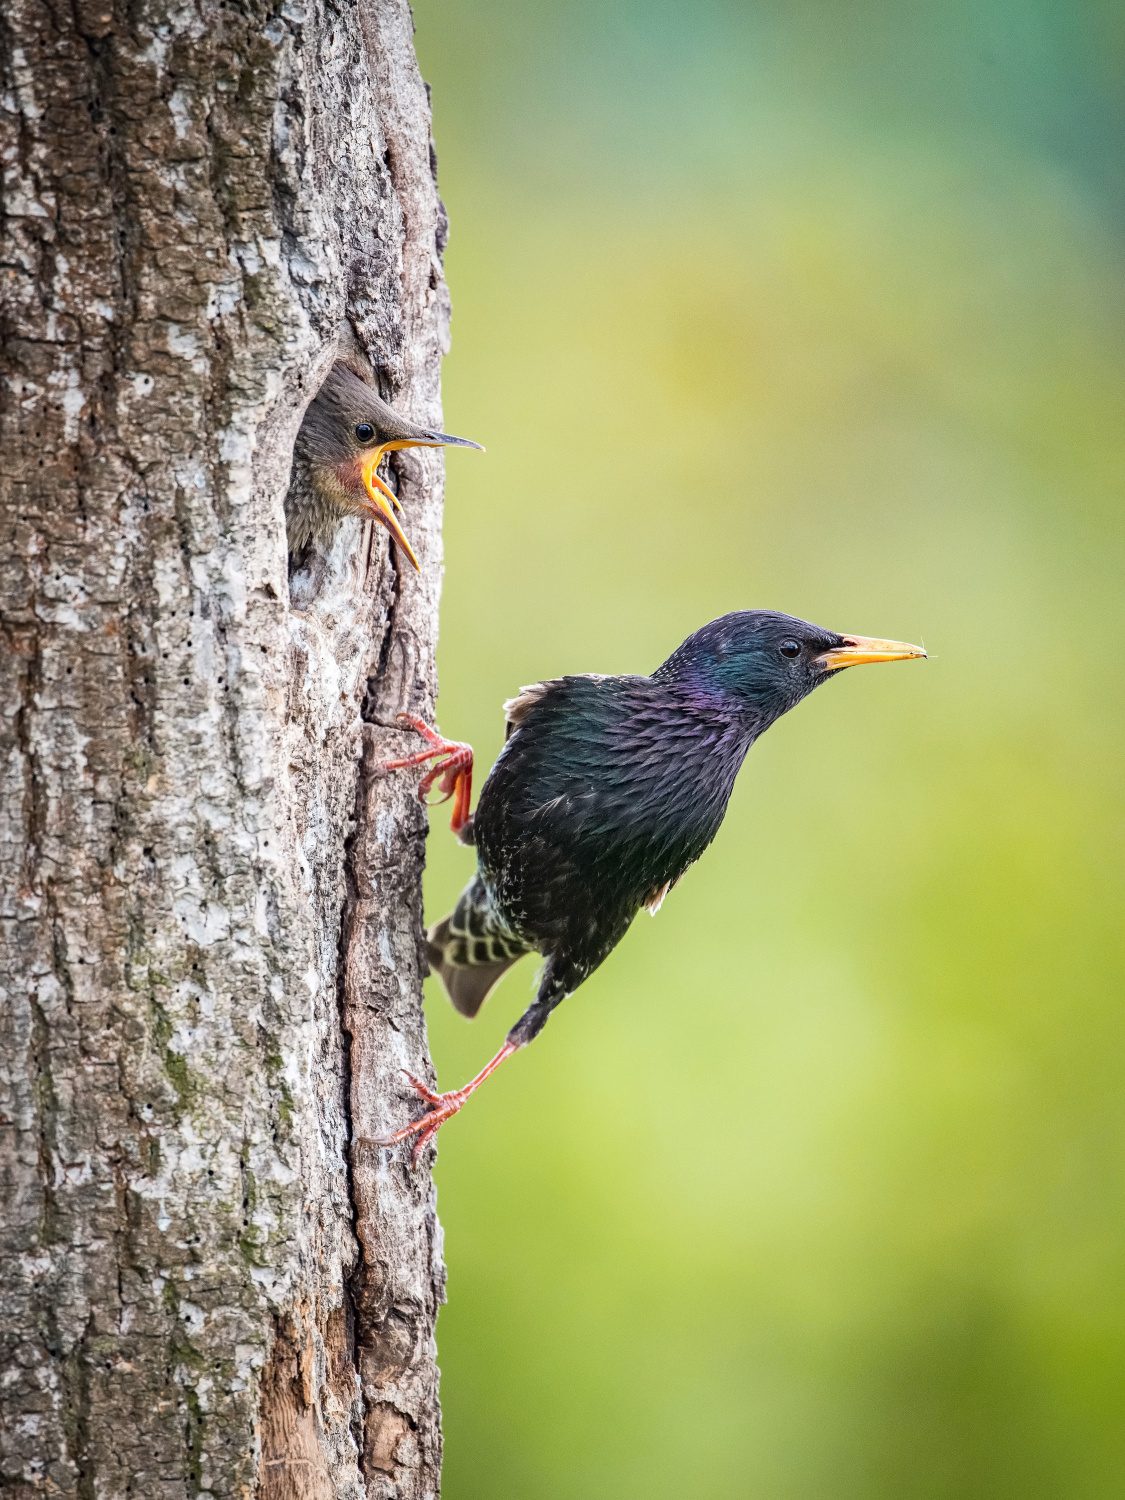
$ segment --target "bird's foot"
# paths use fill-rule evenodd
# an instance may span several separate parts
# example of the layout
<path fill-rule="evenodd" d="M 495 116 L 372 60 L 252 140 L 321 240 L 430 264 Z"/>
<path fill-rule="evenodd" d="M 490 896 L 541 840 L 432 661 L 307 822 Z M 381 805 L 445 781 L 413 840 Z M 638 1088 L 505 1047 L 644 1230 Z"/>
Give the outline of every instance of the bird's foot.
<path fill-rule="evenodd" d="M 435 761 L 419 783 L 419 798 L 424 804 L 428 800 L 427 795 L 436 782 L 442 795 L 437 804 L 454 798 L 450 829 L 459 835 L 469 821 L 474 753 L 472 747 L 465 743 L 447 740 L 418 717 L 403 712 L 396 717 L 408 724 L 428 741 L 427 748 L 411 756 L 384 761 L 381 768 L 388 771 L 421 765 L 430 760 Z"/>
<path fill-rule="evenodd" d="M 406 1070 L 402 1070 L 418 1096 L 432 1106 L 421 1118 L 386 1136 L 371 1139 L 370 1144 L 380 1147 L 389 1147 L 416 1135 L 412 1153 L 412 1163 L 417 1166 L 424 1148 L 444 1123 L 461 1109 L 468 1098 L 501 1063 L 518 1048 L 510 1042 L 505 1042 L 503 1047 L 478 1075 L 460 1089 L 442 1094 L 435 1093 Z"/>
<path fill-rule="evenodd" d="M 419 1096 L 432 1106 L 420 1119 L 386 1136 L 375 1138 L 373 1144 L 382 1147 L 389 1147 L 416 1135 L 412 1153 L 412 1162 L 416 1166 L 425 1147 L 444 1123 L 462 1108 L 471 1091 L 467 1088 L 437 1095 L 411 1074 L 405 1073 L 407 1078 Z"/>

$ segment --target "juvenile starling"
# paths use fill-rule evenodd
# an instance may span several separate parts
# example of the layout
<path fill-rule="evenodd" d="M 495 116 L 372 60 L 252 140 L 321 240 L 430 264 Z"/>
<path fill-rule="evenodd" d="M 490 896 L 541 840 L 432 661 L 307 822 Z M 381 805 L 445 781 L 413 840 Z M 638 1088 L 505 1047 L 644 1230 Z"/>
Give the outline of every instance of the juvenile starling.
<path fill-rule="evenodd" d="M 719 618 L 691 635 L 651 676 L 569 676 L 534 684 L 506 703 L 507 739 L 481 793 L 475 817 L 468 817 L 472 748 L 442 739 L 419 720 L 403 716 L 430 741 L 419 754 L 385 763 L 386 770 L 434 760 L 419 789 L 423 798 L 434 782 L 455 799 L 453 825 L 463 842 L 476 844 L 479 868 L 450 915 L 427 933 L 427 955 L 458 1012 L 472 1018 L 508 968 L 530 950 L 544 955 L 536 998 L 510 1032 L 500 1052 L 464 1088 L 438 1096 L 412 1077 L 411 1084 L 430 1107 L 421 1118 L 374 1143 L 383 1147 L 417 1134 L 414 1159 L 437 1130 L 508 1056 L 537 1036 L 554 1008 L 589 976 L 619 942 L 642 907 L 655 913 L 668 893 L 714 838 L 722 822 L 738 770 L 755 739 L 822 682 L 848 666 L 926 656 L 924 649 L 907 643 L 840 634 L 783 614 L 747 610 Z"/>
<path fill-rule="evenodd" d="M 402 510 L 396 496 L 375 472 L 385 452 L 412 447 L 462 446 L 479 449 L 481 445 L 437 431 L 425 429 L 401 417 L 344 363 L 336 362 L 307 410 L 296 440 L 292 478 L 285 508 L 290 555 L 300 552 L 310 542 L 329 544 L 341 520 L 348 515 L 371 516 L 385 526 L 417 570 L 418 561 L 391 507 Z"/>

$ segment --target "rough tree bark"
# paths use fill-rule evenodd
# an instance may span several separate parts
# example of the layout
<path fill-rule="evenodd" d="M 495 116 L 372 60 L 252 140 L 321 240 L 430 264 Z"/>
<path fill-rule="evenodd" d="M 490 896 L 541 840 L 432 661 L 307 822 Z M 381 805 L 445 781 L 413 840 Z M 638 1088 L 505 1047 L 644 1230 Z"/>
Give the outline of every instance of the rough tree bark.
<path fill-rule="evenodd" d="M 420 881 L 426 820 L 409 781 L 368 775 L 373 758 L 408 742 L 391 724 L 397 710 L 433 713 L 443 459 L 427 449 L 396 455 L 396 473 L 422 575 L 400 568 L 384 533 L 347 521 L 332 554 L 288 579 L 282 507 L 301 412 L 339 350 L 367 360 L 382 394 L 413 419 L 440 426 L 439 367 L 449 321 L 427 96 L 416 66 L 407 0 L 7 0 L 3 7 L 4 319 L 0 620 L 3 660 L 0 855 L 4 861 L 0 990 L 0 1485 L 13 1496 L 424 1497 L 439 1491 L 440 1435 L 433 1329 L 444 1278 L 431 1180 L 397 1153 L 358 1155 L 348 1142 L 399 1123 L 408 1107 L 399 1068 L 430 1074 L 421 1006 Z"/>

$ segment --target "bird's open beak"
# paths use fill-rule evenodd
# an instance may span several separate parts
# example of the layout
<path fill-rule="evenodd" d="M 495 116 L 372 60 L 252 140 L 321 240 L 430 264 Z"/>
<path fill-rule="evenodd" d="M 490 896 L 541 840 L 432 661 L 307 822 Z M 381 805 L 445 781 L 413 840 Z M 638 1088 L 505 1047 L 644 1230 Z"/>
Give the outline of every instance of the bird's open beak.
<path fill-rule="evenodd" d="M 367 455 L 361 463 L 360 471 L 365 489 L 379 518 L 405 553 L 416 570 L 420 571 L 419 563 L 395 515 L 393 507 L 401 508 L 396 496 L 376 475 L 375 471 L 380 461 L 384 450 L 380 448 Z"/>
<path fill-rule="evenodd" d="M 483 447 L 475 442 L 439 432 L 427 432 L 424 437 L 392 440 L 371 451 L 362 461 L 361 474 L 366 491 L 387 528 L 408 557 L 416 570 L 421 571 L 416 557 L 395 516 L 394 508 L 401 513 L 402 507 L 394 493 L 377 475 L 376 471 L 384 454 L 389 451 L 417 447 L 463 446 L 483 451 Z"/>
<path fill-rule="evenodd" d="M 924 648 L 913 644 L 846 634 L 842 639 L 843 644 L 822 653 L 815 658 L 816 662 L 829 672 L 860 664 L 888 662 L 903 659 L 924 658 L 927 654 Z"/>

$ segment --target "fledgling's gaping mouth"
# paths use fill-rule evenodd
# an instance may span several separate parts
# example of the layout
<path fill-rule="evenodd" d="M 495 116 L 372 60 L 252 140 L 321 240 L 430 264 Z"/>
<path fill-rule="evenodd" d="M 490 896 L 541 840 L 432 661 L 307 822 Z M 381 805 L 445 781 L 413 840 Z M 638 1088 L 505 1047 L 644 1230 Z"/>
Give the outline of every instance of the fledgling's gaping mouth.
<path fill-rule="evenodd" d="M 395 507 L 401 512 L 402 507 L 393 492 L 380 480 L 375 472 L 383 454 L 383 448 L 377 448 L 369 452 L 361 461 L 360 470 L 361 479 L 374 511 L 411 562 L 416 571 L 420 571 L 420 566 L 411 546 L 395 514 Z"/>
<path fill-rule="evenodd" d="M 827 650 L 813 659 L 827 671 L 834 671 L 860 664 L 888 662 L 903 659 L 924 658 L 928 655 L 923 647 L 908 643 L 853 635 L 844 635 L 840 646 Z"/>
<path fill-rule="evenodd" d="M 361 461 L 360 472 L 364 487 L 378 515 L 415 568 L 420 571 L 417 559 L 394 513 L 395 508 L 402 514 L 402 506 L 393 492 L 378 476 L 376 471 L 385 452 L 415 447 L 464 446 L 484 451 L 483 446 L 470 441 L 439 432 L 427 432 L 424 437 L 391 440 L 369 451 Z"/>

